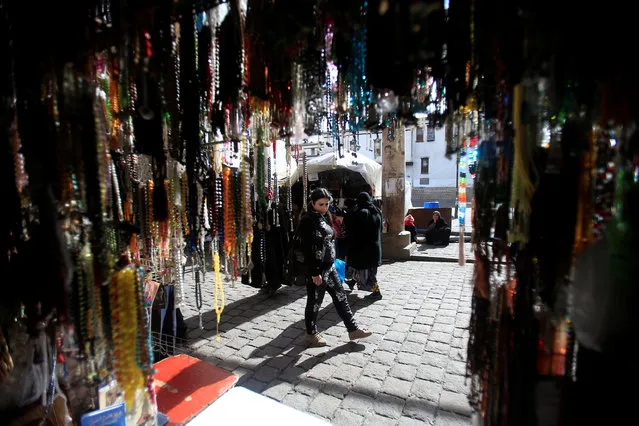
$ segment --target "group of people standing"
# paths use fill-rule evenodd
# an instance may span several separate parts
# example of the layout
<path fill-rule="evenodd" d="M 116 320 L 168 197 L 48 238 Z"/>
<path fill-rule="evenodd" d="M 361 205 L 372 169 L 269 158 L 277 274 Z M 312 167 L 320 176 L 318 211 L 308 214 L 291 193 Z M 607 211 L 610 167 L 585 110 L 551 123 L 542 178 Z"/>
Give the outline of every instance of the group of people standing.
<path fill-rule="evenodd" d="M 345 289 L 335 267 L 335 262 L 339 257 L 346 262 L 346 283 L 351 291 L 356 288 L 372 292 L 365 297 L 379 301 L 382 297 L 377 278 L 377 269 L 381 262 L 381 239 L 382 217 L 380 209 L 375 205 L 372 196 L 372 190 L 370 186 L 358 195 L 355 203 L 350 202 L 346 204 L 346 209 L 334 214 L 329 211 L 333 199 L 328 190 L 321 188 L 311 191 L 307 212 L 301 217 L 298 228 L 306 269 L 307 302 L 305 312 L 305 321 L 308 343 L 313 346 L 325 346 L 326 342 L 317 329 L 317 318 L 325 293 L 329 293 L 340 317 L 348 330 L 350 339 L 354 340 L 370 336 L 371 332 L 361 328 L 356 323 L 352 311 L 348 302 Z"/>

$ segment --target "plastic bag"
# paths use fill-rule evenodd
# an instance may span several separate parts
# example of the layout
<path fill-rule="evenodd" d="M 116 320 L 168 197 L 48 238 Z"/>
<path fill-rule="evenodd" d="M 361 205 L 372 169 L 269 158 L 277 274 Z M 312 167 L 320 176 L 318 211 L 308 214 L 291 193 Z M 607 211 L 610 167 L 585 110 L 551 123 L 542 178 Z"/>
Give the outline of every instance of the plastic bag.
<path fill-rule="evenodd" d="M 336 269 L 341 282 L 343 283 L 345 279 L 345 275 L 346 267 L 345 261 L 340 259 L 336 259 L 334 263 L 334 265 Z"/>

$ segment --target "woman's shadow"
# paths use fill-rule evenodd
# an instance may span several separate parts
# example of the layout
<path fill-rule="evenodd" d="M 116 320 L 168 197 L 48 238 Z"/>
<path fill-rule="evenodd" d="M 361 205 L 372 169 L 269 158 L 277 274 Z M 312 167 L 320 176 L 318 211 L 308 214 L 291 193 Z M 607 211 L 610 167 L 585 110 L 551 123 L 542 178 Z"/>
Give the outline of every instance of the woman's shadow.
<path fill-rule="evenodd" d="M 295 367 L 307 371 L 320 362 L 324 362 L 335 356 L 346 353 L 361 352 L 365 350 L 366 345 L 350 341 L 328 350 L 315 353 L 310 352 L 311 356 L 298 364 L 301 357 L 309 347 L 305 339 L 305 323 L 303 319 L 292 324 L 285 329 L 276 337 L 272 341 L 257 348 L 251 353 L 250 357 L 266 357 L 260 366 L 267 364 L 271 365 L 276 364 L 279 358 L 293 359 L 284 369 Z M 335 310 L 332 302 L 321 309 L 318 315 L 318 326 L 324 330 L 343 321 L 336 315 L 331 315 Z M 359 297 L 349 293 L 348 298 L 353 313 L 373 303 L 374 300 Z M 344 334 L 348 333 L 344 327 Z"/>

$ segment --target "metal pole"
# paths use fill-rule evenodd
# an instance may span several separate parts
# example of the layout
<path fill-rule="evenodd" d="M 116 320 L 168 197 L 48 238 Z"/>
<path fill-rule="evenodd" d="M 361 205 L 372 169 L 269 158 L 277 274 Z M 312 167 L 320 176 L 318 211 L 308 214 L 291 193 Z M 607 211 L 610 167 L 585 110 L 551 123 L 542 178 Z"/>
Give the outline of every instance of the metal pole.
<path fill-rule="evenodd" d="M 455 200 L 455 213 L 454 217 L 458 219 L 459 195 L 459 163 L 460 155 L 459 150 L 456 154 L 456 172 L 455 179 L 456 183 Z"/>

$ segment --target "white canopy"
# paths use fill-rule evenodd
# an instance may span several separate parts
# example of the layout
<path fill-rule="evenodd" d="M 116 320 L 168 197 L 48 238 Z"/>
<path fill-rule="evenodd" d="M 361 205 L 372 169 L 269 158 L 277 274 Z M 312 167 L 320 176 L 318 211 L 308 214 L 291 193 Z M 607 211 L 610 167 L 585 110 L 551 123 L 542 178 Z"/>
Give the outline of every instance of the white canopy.
<path fill-rule="evenodd" d="M 275 170 L 277 173 L 278 183 L 282 185 L 287 183 L 287 156 L 285 144 L 284 140 L 278 140 L 276 146 L 277 151 L 275 161 Z M 290 172 L 292 176 L 298 167 L 295 159 L 291 155 L 290 164 Z M 272 145 L 265 148 L 265 157 L 273 159 L 273 145 Z M 236 158 L 231 166 L 237 167 L 239 164 L 239 158 Z"/>
<path fill-rule="evenodd" d="M 286 174 L 287 170 L 287 158 L 285 146 L 284 141 L 278 141 L 277 145 L 276 168 L 278 180 L 280 185 L 287 183 L 287 178 Z M 298 168 L 296 160 L 291 155 L 290 164 L 290 171 L 292 177 Z M 272 147 L 271 150 L 272 153 Z"/>
<path fill-rule="evenodd" d="M 360 173 L 364 180 L 372 186 L 376 197 L 380 197 L 382 189 L 382 166 L 373 160 L 363 155 L 354 153 L 350 151 L 345 151 L 344 155 L 341 159 L 336 152 L 333 152 L 309 159 L 307 162 L 307 170 L 309 174 L 338 169 L 346 169 Z M 301 177 L 303 166 L 300 164 L 291 176 L 292 181 L 295 182 Z"/>

